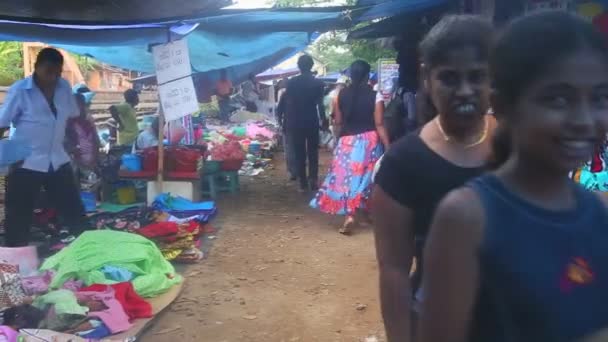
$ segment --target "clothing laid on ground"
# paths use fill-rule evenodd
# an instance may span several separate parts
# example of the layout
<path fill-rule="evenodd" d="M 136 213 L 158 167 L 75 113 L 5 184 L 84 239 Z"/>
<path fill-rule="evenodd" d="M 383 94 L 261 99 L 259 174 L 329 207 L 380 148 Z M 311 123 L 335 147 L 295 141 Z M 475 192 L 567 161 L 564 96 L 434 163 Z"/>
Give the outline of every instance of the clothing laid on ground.
<path fill-rule="evenodd" d="M 89 291 L 81 290 L 75 294 L 80 302 L 93 301 L 102 301 L 106 309 L 99 311 L 92 311 L 88 313 L 88 317 L 93 318 L 97 318 L 103 321 L 110 331 L 114 334 L 126 331 L 130 329 L 132 325 L 129 321 L 129 317 L 120 303 L 115 296 L 114 289 L 108 286 L 103 291 Z"/>
<path fill-rule="evenodd" d="M 463 185 L 468 181 L 480 175 L 485 170 L 481 168 L 465 168 L 454 165 L 429 148 L 416 131 L 408 135 L 391 145 L 391 149 L 384 156 L 375 180 L 376 184 L 395 201 L 412 211 L 413 215 L 414 232 L 416 240 L 415 256 L 421 261 L 423 247 L 435 210 L 441 199 L 451 191 Z M 422 270 L 420 261 L 413 280 L 412 289 L 417 291 Z"/>
<path fill-rule="evenodd" d="M 112 265 L 126 269 L 134 273 L 136 277 L 132 282 L 137 293 L 143 297 L 152 297 L 166 292 L 173 286 L 181 282 L 182 278 L 176 273 L 172 265 L 166 260 L 153 242 L 143 237 L 138 235 L 108 230 L 87 231 L 67 247 L 49 258 L 44 262 L 40 269 L 44 271 L 52 269 L 58 272 L 51 282 L 50 288 L 59 288 L 68 280 L 75 277 L 84 281 L 85 285 L 114 283 L 99 269 L 106 265 Z M 129 250 L 128 254 L 123 252 Z"/>
<path fill-rule="evenodd" d="M 383 153 L 383 146 L 375 130 L 360 134 L 341 137 L 335 150 L 331 168 L 324 182 L 316 196 L 309 205 L 314 208 L 328 214 L 347 215 L 354 215 L 358 209 L 366 210 L 370 208 L 369 203 L 374 165 Z"/>
<path fill-rule="evenodd" d="M 19 333 L 15 330 L 10 327 L 1 325 L 3 326 L 0 326 L 0 342 L 17 342 Z"/>
<path fill-rule="evenodd" d="M 36 299 L 33 303 L 34 307 L 44 310 L 49 306 L 53 306 L 56 315 L 73 315 L 86 316 L 89 310 L 87 307 L 80 305 L 76 296 L 72 291 L 62 289 L 60 290 L 52 291 L 42 296 L 36 298 Z"/>
<path fill-rule="evenodd" d="M 46 172 L 36 171 L 24 168 L 19 168 L 10 172 L 7 179 L 6 208 L 6 245 L 10 247 L 26 246 L 29 241 L 35 203 L 41 189 L 45 189 L 50 201 L 57 210 L 60 216 L 62 225 L 68 228 L 72 234 L 76 235 L 84 229 L 85 221 L 85 213 L 79 191 L 75 181 L 73 170 L 68 162 L 57 169 Z"/>
<path fill-rule="evenodd" d="M 572 188 L 575 193 L 576 208 L 559 211 L 544 209 L 528 202 L 510 190 L 495 175 L 486 175 L 471 182 L 469 186 L 477 193 L 484 208 L 485 223 L 484 234 L 479 252 L 480 272 L 480 292 L 477 302 L 470 341 L 530 341 L 577 341 L 608 328 L 608 253 L 606 249 L 608 242 L 608 210 L 596 194 L 572 183 Z"/>
<path fill-rule="evenodd" d="M 314 208 L 318 209 L 325 213 L 343 215 L 355 215 L 357 210 L 368 210 L 371 191 L 373 169 L 376 163 L 383 153 L 384 149 L 376 130 L 374 118 L 375 105 L 377 101 L 382 101 L 368 85 L 357 87 L 347 87 L 340 92 L 338 101 L 342 115 L 342 130 L 338 145 L 335 150 L 330 170 L 316 196 L 310 204 Z"/>
<path fill-rule="evenodd" d="M 96 284 L 82 289 L 82 291 L 99 292 L 105 292 L 109 286 L 114 290 L 115 299 L 119 301 L 131 321 L 141 318 L 149 318 L 153 316 L 151 305 L 138 295 L 135 291 L 132 284 L 129 282 L 120 283 L 111 285 L 104 285 Z"/>
<path fill-rule="evenodd" d="M 118 144 L 125 146 L 131 145 L 135 142 L 137 138 L 139 133 L 139 129 L 136 116 L 136 112 L 135 108 L 128 103 L 123 103 L 115 106 L 118 113 L 121 123 L 120 129 L 118 132 Z"/>

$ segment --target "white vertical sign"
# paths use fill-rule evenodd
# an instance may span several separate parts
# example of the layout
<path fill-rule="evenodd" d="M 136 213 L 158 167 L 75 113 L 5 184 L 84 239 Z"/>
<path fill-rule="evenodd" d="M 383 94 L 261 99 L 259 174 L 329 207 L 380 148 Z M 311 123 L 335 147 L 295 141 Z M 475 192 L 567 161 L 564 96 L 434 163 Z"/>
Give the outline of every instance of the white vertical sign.
<path fill-rule="evenodd" d="M 191 77 L 188 77 L 160 85 L 158 89 L 166 121 L 172 121 L 178 119 L 187 115 L 195 113 L 199 111 L 199 106 L 193 82 Z"/>
<path fill-rule="evenodd" d="M 157 83 L 160 85 L 181 78 L 186 77 L 191 75 L 191 67 L 189 55 L 189 51 L 186 38 L 162 45 L 157 45 L 152 48 L 155 65 Z"/>
<path fill-rule="evenodd" d="M 193 81 L 191 76 L 191 67 L 189 55 L 189 51 L 186 38 L 166 44 L 153 47 L 153 51 L 159 95 L 165 118 L 168 121 L 172 121 L 199 111 L 199 106 Z"/>

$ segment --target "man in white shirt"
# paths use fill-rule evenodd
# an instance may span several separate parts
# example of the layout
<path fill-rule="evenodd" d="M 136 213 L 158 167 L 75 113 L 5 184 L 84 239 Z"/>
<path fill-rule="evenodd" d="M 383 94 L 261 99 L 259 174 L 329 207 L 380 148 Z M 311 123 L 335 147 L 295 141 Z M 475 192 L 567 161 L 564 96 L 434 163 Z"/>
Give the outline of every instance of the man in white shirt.
<path fill-rule="evenodd" d="M 36 61 L 34 75 L 17 82 L 10 88 L 6 99 L 0 110 L 0 129 L 5 130 L 12 124 L 15 129 L 12 139 L 23 141 L 31 146 L 32 152 L 30 156 L 12 167 L 7 179 L 6 208 L 6 227 L 5 244 L 10 247 L 26 246 L 29 242 L 34 205 L 42 187 L 46 190 L 50 201 L 57 210 L 62 221 L 72 234 L 78 234 L 84 217 L 84 210 L 70 164 L 70 158 L 64 148 L 66 125 L 67 119 L 79 116 L 79 110 L 69 83 L 61 77 L 63 66 L 63 57 L 59 51 L 51 48 L 44 48 L 39 54 Z"/>

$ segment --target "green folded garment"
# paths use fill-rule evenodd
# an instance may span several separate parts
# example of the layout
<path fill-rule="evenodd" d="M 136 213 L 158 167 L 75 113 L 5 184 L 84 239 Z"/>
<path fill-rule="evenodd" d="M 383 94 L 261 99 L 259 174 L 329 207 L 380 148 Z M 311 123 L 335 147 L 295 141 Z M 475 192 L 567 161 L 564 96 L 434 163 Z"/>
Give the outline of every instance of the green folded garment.
<path fill-rule="evenodd" d="M 59 288 L 67 281 L 71 279 L 82 280 L 86 285 L 99 284 L 112 284 L 117 283 L 109 278 L 100 270 L 105 266 L 110 265 L 128 270 L 134 274 L 133 285 L 137 293 L 143 297 L 153 297 L 166 292 L 173 286 L 182 282 L 182 277 L 176 273 L 174 268 L 163 256 L 155 244 L 149 240 L 139 235 L 109 230 L 87 231 L 70 245 L 45 261 L 40 270 L 55 270 L 56 274 L 49 287 L 55 289 Z"/>

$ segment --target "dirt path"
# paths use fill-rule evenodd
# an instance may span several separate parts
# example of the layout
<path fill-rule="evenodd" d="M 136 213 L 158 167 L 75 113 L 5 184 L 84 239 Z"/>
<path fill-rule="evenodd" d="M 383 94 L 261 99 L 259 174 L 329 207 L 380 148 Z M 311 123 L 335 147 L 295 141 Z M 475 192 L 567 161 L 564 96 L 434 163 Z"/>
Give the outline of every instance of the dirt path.
<path fill-rule="evenodd" d="M 222 342 L 245 341 L 293 342 L 340 341 L 382 341 L 382 327 L 377 296 L 377 273 L 371 228 L 361 228 L 353 237 L 342 237 L 335 229 L 340 223 L 340 219 L 323 215 L 308 208 L 309 195 L 298 194 L 294 185 L 285 181 L 285 172 L 280 169 L 243 182 L 241 195 L 235 196 L 224 196 L 218 204 L 221 214 L 214 224 L 221 227 L 208 259 L 200 264 L 189 267 L 185 273 L 187 280 L 182 295 L 143 338 L 145 342 L 168 341 L 199 341 Z"/>

